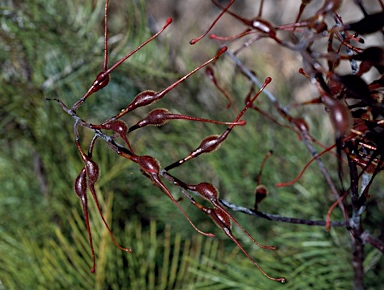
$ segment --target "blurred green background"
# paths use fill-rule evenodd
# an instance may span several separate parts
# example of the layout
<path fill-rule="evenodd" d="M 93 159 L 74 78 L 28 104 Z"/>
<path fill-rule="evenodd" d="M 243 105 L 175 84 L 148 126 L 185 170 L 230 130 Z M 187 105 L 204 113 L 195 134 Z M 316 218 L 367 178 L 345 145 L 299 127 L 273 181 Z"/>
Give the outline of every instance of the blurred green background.
<path fill-rule="evenodd" d="M 269 221 L 237 213 L 232 213 L 259 243 L 278 246 L 278 250 L 272 252 L 259 249 L 235 226 L 234 234 L 265 271 L 273 277 L 287 277 L 288 284 L 280 285 L 265 278 L 208 217 L 184 200 L 180 203 L 198 227 L 218 235 L 213 239 L 198 235 L 171 201 L 142 175 L 136 165 L 116 155 L 102 142 L 96 144 L 94 158 L 102 171 L 96 189 L 104 213 L 119 244 L 134 249 L 132 254 L 122 252 L 114 246 L 91 199 L 90 214 L 97 260 L 96 274 L 89 274 L 92 261 L 80 203 L 73 190 L 73 182 L 83 165 L 73 139 L 73 119 L 62 111 L 58 104 L 45 98 L 58 98 L 70 106 L 83 95 L 101 69 L 103 60 L 103 23 L 104 1 L 49 1 L 38 0 L 20 1 L 4 0 L 0 6 L 0 237 L 0 289 L 272 289 L 351 289 L 353 273 L 351 263 L 350 238 L 347 230 L 333 228 L 329 233 L 322 227 L 310 227 Z M 275 184 L 295 177 L 311 157 L 293 132 L 274 123 L 252 110 L 244 115 L 248 126 L 236 127 L 218 151 L 191 161 L 173 171 L 176 176 L 190 184 L 206 181 L 214 184 L 221 191 L 221 197 L 237 204 L 252 208 L 257 177 L 264 155 L 271 149 L 275 152 L 266 164 L 261 181 L 270 189 L 270 195 L 258 208 L 265 212 L 308 219 L 323 219 L 333 200 L 316 166 L 312 165 L 298 184 L 276 190 Z M 189 47 L 188 40 L 197 35 L 191 33 L 181 40 L 186 43 L 176 50 L 169 44 L 176 37 L 170 30 L 145 47 L 114 71 L 109 85 L 88 99 L 77 112 L 83 119 L 93 123 L 100 123 L 126 106 L 138 92 L 146 89 L 161 90 L 215 54 L 216 46 L 208 41 L 196 48 Z M 197 73 L 151 107 L 138 109 L 123 119 L 131 126 L 155 107 L 164 107 L 176 113 L 226 121 L 232 121 L 241 109 L 250 84 L 228 61 L 220 60 L 216 64 L 218 78 L 234 99 L 234 105 L 226 111 L 226 101 L 201 71 Z M 162 127 L 148 127 L 129 135 L 137 154 L 154 156 L 164 167 L 183 157 L 196 147 L 207 135 L 223 133 L 226 126 L 175 120 Z M 110 2 L 109 32 L 110 66 L 153 34 L 163 25 L 147 12 L 146 1 L 121 0 Z M 382 235 L 384 210 L 382 180 L 378 179 L 373 187 L 365 219 L 365 228 L 376 236 Z M 367 244 L 365 266 L 367 289 L 378 289 L 384 282 L 382 253 Z M 325 122 L 311 116 L 322 115 L 319 108 L 299 108 L 298 114 L 308 114 L 312 134 L 326 144 L 333 144 L 328 129 L 322 130 Z M 272 90 L 286 101 L 293 96 L 292 86 L 280 79 L 281 75 L 272 75 L 276 80 Z M 259 64 L 257 73 L 261 80 L 273 71 L 263 57 L 256 54 L 253 60 Z M 283 122 L 263 97 L 257 104 Z M 86 147 L 92 137 L 88 131 L 80 130 L 82 145 Z M 323 159 L 332 169 L 334 158 L 329 154 Z M 181 196 L 180 190 L 167 184 L 176 198 Z M 337 209 L 331 217 L 335 220 L 343 219 Z"/>

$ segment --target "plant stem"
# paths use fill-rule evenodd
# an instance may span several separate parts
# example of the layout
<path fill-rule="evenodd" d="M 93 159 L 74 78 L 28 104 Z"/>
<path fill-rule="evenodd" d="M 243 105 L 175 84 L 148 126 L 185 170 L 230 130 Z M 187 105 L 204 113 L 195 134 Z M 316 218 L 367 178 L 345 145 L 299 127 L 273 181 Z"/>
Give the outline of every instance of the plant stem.
<path fill-rule="evenodd" d="M 350 232 L 352 237 L 352 251 L 353 257 L 352 264 L 354 273 L 354 277 L 353 284 L 355 290 L 364 290 L 364 283 L 363 285 L 364 277 L 363 265 L 364 257 L 364 244 L 361 238 L 363 231 L 361 221 L 361 215 L 365 209 L 365 202 L 360 202 L 358 190 L 358 178 L 359 176 L 356 164 L 348 156 L 348 163 L 350 171 L 350 194 L 353 208 L 352 217 L 349 224 L 350 228 Z"/>
<path fill-rule="evenodd" d="M 307 225 L 310 226 L 325 226 L 327 221 L 321 220 L 309 220 L 296 218 L 288 217 L 256 211 L 252 209 L 240 206 L 234 204 L 220 198 L 220 203 L 225 206 L 235 211 L 242 212 L 254 216 L 270 220 L 278 221 L 287 223 Z M 346 226 L 346 222 L 342 221 L 335 221 L 330 223 L 332 227 L 341 227 Z"/>

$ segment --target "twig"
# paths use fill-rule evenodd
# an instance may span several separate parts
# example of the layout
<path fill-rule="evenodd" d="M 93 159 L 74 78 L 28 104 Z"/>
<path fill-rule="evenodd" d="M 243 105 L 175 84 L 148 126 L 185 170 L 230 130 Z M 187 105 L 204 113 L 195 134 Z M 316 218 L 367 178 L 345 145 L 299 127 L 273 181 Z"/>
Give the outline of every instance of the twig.
<path fill-rule="evenodd" d="M 350 193 L 353 210 L 352 215 L 350 222 L 350 230 L 352 237 L 352 245 L 353 257 L 352 264 L 354 272 L 354 278 L 353 282 L 355 290 L 360 289 L 364 289 L 363 280 L 364 282 L 364 272 L 363 268 L 364 254 L 364 244 L 361 238 L 362 233 L 363 233 L 361 221 L 361 215 L 365 208 L 365 206 L 359 202 L 358 183 L 358 179 L 359 175 L 358 173 L 356 164 L 348 156 L 348 163 L 350 171 Z"/>
<path fill-rule="evenodd" d="M 380 252 L 384 253 L 384 242 L 376 238 L 371 236 L 371 235 L 368 231 L 364 231 L 361 235 L 360 237 L 363 242 L 366 243 L 367 243 L 378 249 Z"/>
<path fill-rule="evenodd" d="M 299 224 L 311 226 L 325 226 L 327 221 L 321 220 L 310 220 L 288 217 L 283 217 L 283 216 L 256 211 L 252 209 L 236 205 L 220 198 L 220 203 L 229 208 L 235 211 L 246 213 L 246 214 L 266 219 L 276 221 L 294 224 Z M 331 227 L 341 227 L 346 226 L 346 222 L 342 221 L 335 221 L 331 222 Z"/>

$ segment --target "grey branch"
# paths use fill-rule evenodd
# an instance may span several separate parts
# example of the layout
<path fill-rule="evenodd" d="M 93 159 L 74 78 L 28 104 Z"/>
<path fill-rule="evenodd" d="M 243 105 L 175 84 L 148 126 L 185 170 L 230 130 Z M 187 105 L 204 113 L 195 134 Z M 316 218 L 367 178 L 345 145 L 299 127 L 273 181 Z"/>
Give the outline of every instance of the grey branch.
<path fill-rule="evenodd" d="M 325 226 L 327 221 L 321 220 L 309 220 L 290 217 L 285 217 L 283 216 L 256 211 L 252 209 L 236 205 L 220 198 L 220 203 L 229 208 L 235 211 L 246 213 L 246 214 L 266 219 L 276 221 L 295 224 L 299 224 L 311 226 Z M 341 227 L 346 226 L 346 222 L 342 221 L 333 221 L 330 226 L 337 227 Z"/>

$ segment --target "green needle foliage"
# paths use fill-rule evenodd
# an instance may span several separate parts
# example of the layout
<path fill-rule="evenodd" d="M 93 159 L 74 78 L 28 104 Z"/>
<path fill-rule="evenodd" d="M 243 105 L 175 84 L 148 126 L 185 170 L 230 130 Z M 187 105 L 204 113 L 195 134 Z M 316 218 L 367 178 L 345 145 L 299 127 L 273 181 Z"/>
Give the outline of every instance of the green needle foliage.
<path fill-rule="evenodd" d="M 67 222 L 71 231 L 70 236 L 65 236 L 59 227 L 55 227 L 55 235 L 48 239 L 40 246 L 34 240 L 26 239 L 22 233 L 17 236 L 18 240 L 12 240 L 3 234 L 1 240 L 1 282 L 9 289 L 139 289 L 187 289 L 196 283 L 200 283 L 206 279 L 192 273 L 192 262 L 205 257 L 216 261 L 220 259 L 219 242 L 215 240 L 205 240 L 200 236 L 187 240 L 182 240 L 180 234 L 173 234 L 170 225 L 160 230 L 155 221 L 151 221 L 147 229 L 143 229 L 141 223 L 134 218 L 120 235 L 118 240 L 134 249 L 134 253 L 128 254 L 114 247 L 110 240 L 108 232 L 98 216 L 91 216 L 91 227 L 94 233 L 93 237 L 96 245 L 97 269 L 94 275 L 90 274 L 90 264 L 91 258 L 88 243 L 88 237 L 84 229 L 83 219 L 77 210 L 73 208 L 71 214 L 67 216 Z M 100 200 L 105 204 L 104 213 L 106 220 L 110 222 L 113 210 L 112 206 L 113 194 L 109 194 L 107 200 Z M 211 268 L 211 264 L 202 263 L 193 267 L 198 270 L 205 271 Z M 96 207 L 92 205 L 92 210 L 96 212 Z"/>

